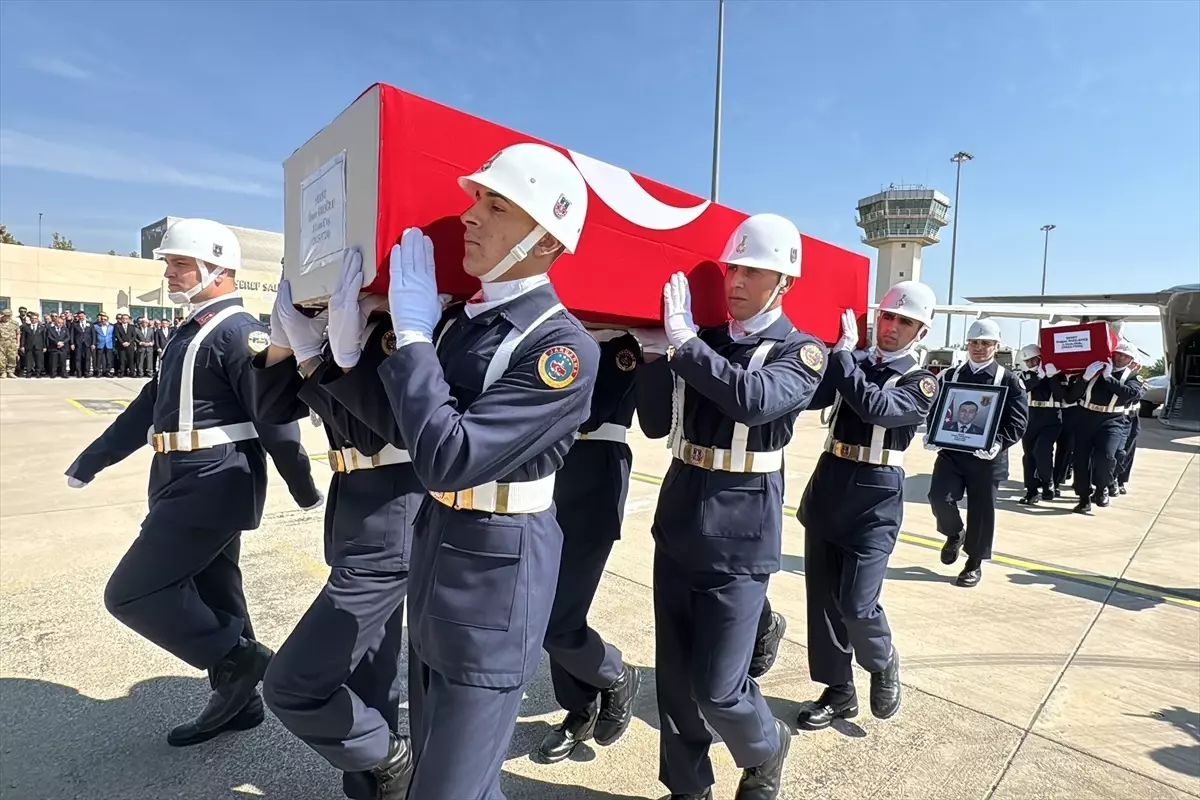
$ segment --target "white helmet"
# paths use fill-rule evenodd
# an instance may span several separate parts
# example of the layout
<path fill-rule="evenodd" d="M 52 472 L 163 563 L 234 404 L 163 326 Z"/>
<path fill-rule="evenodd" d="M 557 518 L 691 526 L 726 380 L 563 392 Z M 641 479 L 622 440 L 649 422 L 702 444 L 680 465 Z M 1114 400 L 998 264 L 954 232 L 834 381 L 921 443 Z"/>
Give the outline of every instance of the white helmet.
<path fill-rule="evenodd" d="M 879 312 L 890 312 L 919 322 L 927 327 L 931 325 L 936 305 L 935 292 L 925 284 L 915 281 L 902 281 L 892 286 L 882 299 L 878 307 Z"/>
<path fill-rule="evenodd" d="M 486 188 L 501 195 L 525 211 L 537 223 L 532 231 L 495 267 L 480 279 L 484 282 L 493 281 L 525 257 L 547 232 L 561 243 L 567 253 L 575 253 L 586 218 L 588 199 L 587 186 L 581 174 L 566 156 L 551 147 L 534 143 L 519 143 L 503 149 L 483 164 L 474 174 L 458 178 L 459 184 L 470 195 L 475 194 L 471 184 Z"/>
<path fill-rule="evenodd" d="M 737 227 L 727 242 L 720 260 L 725 263 L 772 271 L 795 278 L 801 275 L 801 236 L 795 225 L 783 217 L 775 214 L 766 213 L 750 216 Z"/>
<path fill-rule="evenodd" d="M 186 292 L 170 292 L 169 299 L 178 304 L 188 303 L 199 293 L 209 287 L 223 271 L 235 271 L 241 267 L 241 249 L 240 242 L 229 228 L 215 221 L 194 218 L 178 220 L 167 229 L 159 246 L 153 252 L 154 258 L 161 259 L 169 255 L 194 258 L 198 264 L 201 276 L 200 282 Z"/>
<path fill-rule="evenodd" d="M 1120 353 L 1125 355 L 1136 361 L 1139 355 L 1138 349 L 1129 339 L 1120 339 L 1114 351 L 1116 353 Z"/>
<path fill-rule="evenodd" d="M 988 318 L 986 319 L 978 319 L 968 328 L 967 340 L 989 340 L 999 343 L 1001 339 L 999 324 L 992 319 Z"/>
<path fill-rule="evenodd" d="M 1039 345 L 1033 344 L 1024 346 L 1020 351 L 1019 355 L 1020 361 L 1027 362 L 1041 357 L 1041 350 Z"/>

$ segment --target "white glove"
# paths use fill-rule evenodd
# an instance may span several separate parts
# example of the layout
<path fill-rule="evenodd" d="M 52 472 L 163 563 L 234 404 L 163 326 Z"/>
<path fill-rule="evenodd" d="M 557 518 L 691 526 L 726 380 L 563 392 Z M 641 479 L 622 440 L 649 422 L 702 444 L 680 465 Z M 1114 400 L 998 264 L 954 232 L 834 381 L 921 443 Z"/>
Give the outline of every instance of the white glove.
<path fill-rule="evenodd" d="M 1105 369 L 1105 362 L 1099 361 L 1092 363 L 1085 371 L 1083 375 L 1085 380 L 1090 380 Z"/>
<path fill-rule="evenodd" d="M 270 317 L 270 344 L 289 350 L 291 350 L 291 345 L 287 337 L 282 318 L 282 313 L 280 308 L 281 300 L 281 293 L 277 291 Z M 281 278 L 281 289 L 283 281 Z"/>
<path fill-rule="evenodd" d="M 644 353 L 654 355 L 665 356 L 669 343 L 666 332 L 662 329 L 652 328 L 638 328 L 630 331 L 638 341 L 642 348 Z"/>
<path fill-rule="evenodd" d="M 843 351 L 849 352 L 853 351 L 858 339 L 857 320 L 853 310 L 847 308 L 843 313 L 841 319 L 841 335 L 838 341 L 831 350 L 832 353 Z"/>
<path fill-rule="evenodd" d="M 360 305 L 359 298 L 363 285 L 362 256 L 358 248 L 347 248 L 344 252 L 342 269 L 330 300 L 328 310 L 328 338 L 335 363 L 344 369 L 350 369 L 357 364 L 362 352 L 362 335 L 366 325 L 366 317 Z"/>
<path fill-rule="evenodd" d="M 322 347 L 322 336 L 327 324 L 327 312 L 323 311 L 318 316 L 310 318 L 295 309 L 290 288 L 290 281 L 280 280 L 275 306 L 272 313 L 272 330 L 277 317 L 284 336 L 299 363 L 320 355 Z"/>
<path fill-rule="evenodd" d="M 940 451 L 941 448 L 937 445 L 930 442 L 929 437 L 927 432 L 923 437 L 923 444 L 925 449 L 929 451 L 934 452 Z"/>
<path fill-rule="evenodd" d="M 430 342 L 434 328 L 440 318 L 443 306 L 436 289 L 435 266 L 432 241 L 418 228 L 410 228 L 404 232 L 400 244 L 393 246 L 389 262 L 390 282 L 388 296 L 393 325 L 397 335 L 397 348 L 419 341 Z"/>
<path fill-rule="evenodd" d="M 1059 373 L 1056 367 L 1051 363 L 1045 363 L 1041 366 L 1042 372 L 1038 373 L 1043 375 L 1048 378 L 1053 377 Z"/>
<path fill-rule="evenodd" d="M 1114 367 L 1114 366 L 1111 360 L 1105 362 L 1103 373 L 1105 377 L 1111 377 Z"/>
<path fill-rule="evenodd" d="M 976 450 L 973 454 L 977 457 L 984 460 L 992 460 L 999 454 L 1001 447 L 999 442 L 995 442 L 989 450 Z"/>
<path fill-rule="evenodd" d="M 69 488 L 76 489 L 84 488 L 87 484 L 87 482 L 78 479 L 74 477 L 68 476 L 67 484 Z"/>
<path fill-rule="evenodd" d="M 1044 378 L 1048 377 L 1045 367 L 1043 365 L 1039 365 L 1035 371 L 1035 374 L 1040 378 Z"/>
<path fill-rule="evenodd" d="M 312 511 L 318 509 L 324 505 L 324 495 L 318 491 L 318 500 L 310 506 L 300 508 L 304 511 Z"/>
<path fill-rule="evenodd" d="M 669 343 L 678 348 L 697 336 L 697 327 L 693 321 L 690 298 L 690 288 L 685 275 L 677 271 L 663 288 L 664 306 L 664 328 Z"/>

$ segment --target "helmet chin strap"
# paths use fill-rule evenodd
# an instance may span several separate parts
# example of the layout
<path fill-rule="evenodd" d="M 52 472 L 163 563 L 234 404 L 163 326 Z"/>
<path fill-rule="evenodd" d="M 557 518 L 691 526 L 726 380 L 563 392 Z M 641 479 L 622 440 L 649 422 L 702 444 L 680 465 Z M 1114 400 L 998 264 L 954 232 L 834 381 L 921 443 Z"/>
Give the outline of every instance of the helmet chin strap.
<path fill-rule="evenodd" d="M 197 259 L 197 263 L 201 277 L 200 281 L 194 287 L 182 292 L 170 292 L 167 299 L 178 305 L 188 304 L 198 294 L 211 286 L 214 281 L 225 271 L 218 267 L 210 271 L 206 262 Z"/>
<path fill-rule="evenodd" d="M 494 282 L 498 279 L 516 264 L 525 259 L 536 245 L 547 232 L 541 225 L 535 225 L 532 231 L 528 234 L 516 245 L 510 251 L 496 266 L 480 277 L 481 283 L 487 283 Z"/>
<path fill-rule="evenodd" d="M 778 297 L 785 281 L 787 276 L 780 273 L 778 281 L 764 305 L 750 318 L 753 319 L 770 310 L 773 304 Z"/>
<path fill-rule="evenodd" d="M 875 341 L 871 348 L 868 349 L 868 355 L 875 357 L 893 359 L 902 357 L 910 353 L 923 338 L 922 331 L 929 329 L 926 327 L 922 328 L 906 345 L 893 351 L 885 351 L 878 345 L 878 324 L 880 312 L 877 312 L 876 315 L 874 328 L 875 332 Z"/>

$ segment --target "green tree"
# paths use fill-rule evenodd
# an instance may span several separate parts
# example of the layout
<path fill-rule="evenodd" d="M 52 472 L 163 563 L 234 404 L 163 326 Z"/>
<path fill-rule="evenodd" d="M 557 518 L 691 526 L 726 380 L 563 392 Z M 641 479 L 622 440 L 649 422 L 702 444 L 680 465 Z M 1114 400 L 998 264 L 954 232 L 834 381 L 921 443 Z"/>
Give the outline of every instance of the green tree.
<path fill-rule="evenodd" d="M 114 249 L 110 249 L 107 253 L 107 255 L 112 256 L 116 256 L 118 255 L 116 251 Z"/>
<path fill-rule="evenodd" d="M 131 251 L 127 254 L 129 258 L 139 258 L 141 257 L 139 252 L 135 251 Z"/>
<path fill-rule="evenodd" d="M 58 232 L 54 232 L 52 236 L 52 244 L 50 245 L 50 249 L 73 251 L 76 249 L 72 242 L 68 239 L 62 236 Z"/>
<path fill-rule="evenodd" d="M 1140 377 L 1144 379 L 1152 377 L 1164 375 L 1166 371 L 1165 357 L 1160 357 L 1152 364 L 1147 366 L 1143 366 L 1140 371 Z"/>
<path fill-rule="evenodd" d="M 22 245 L 22 242 L 16 240 L 8 230 L 5 225 L 0 224 L 0 243 L 18 245 Z"/>

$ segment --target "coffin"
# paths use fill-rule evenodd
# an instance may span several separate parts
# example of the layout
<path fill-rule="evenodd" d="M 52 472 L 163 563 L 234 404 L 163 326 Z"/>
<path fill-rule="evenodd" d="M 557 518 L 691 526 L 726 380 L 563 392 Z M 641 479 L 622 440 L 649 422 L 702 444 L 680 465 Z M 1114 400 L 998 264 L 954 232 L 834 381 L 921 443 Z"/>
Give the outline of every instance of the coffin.
<path fill-rule="evenodd" d="M 1043 328 L 1040 333 L 1041 362 L 1053 364 L 1061 373 L 1083 372 L 1093 362 L 1110 360 L 1118 343 L 1118 337 L 1107 322 L 1099 321 L 1072 325 L 1065 325 Z"/>
<path fill-rule="evenodd" d="M 285 275 L 292 284 L 294 300 L 307 307 L 324 305 L 336 284 L 344 246 L 359 246 L 363 252 L 366 289 L 386 294 L 389 251 L 407 227 L 421 227 L 434 240 L 439 290 L 464 300 L 478 291 L 478 280 L 462 272 L 463 226 L 458 217 L 469 204 L 456 179 L 471 173 L 504 146 L 523 141 L 545 142 L 383 84 L 375 84 L 285 161 Z M 552 281 L 563 303 L 584 322 L 618 326 L 658 325 L 662 320 L 662 287 L 674 271 L 686 272 L 692 285 L 694 318 L 699 325 L 720 325 L 726 318 L 721 267 L 716 263 L 733 229 L 748 215 L 551 144 L 570 157 L 589 184 L 588 217 L 576 254 L 560 256 L 550 271 Z M 785 311 L 796 326 L 832 343 L 838 338 L 840 314 L 848 307 L 865 314 L 869 263 L 866 257 L 804 235 L 802 242 L 802 275 L 785 299 Z"/>

